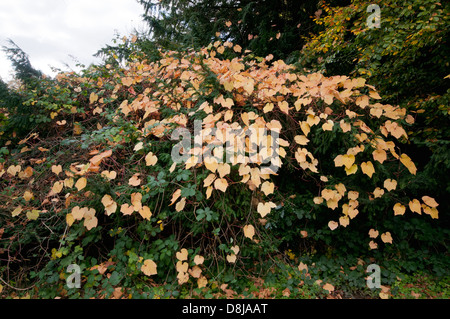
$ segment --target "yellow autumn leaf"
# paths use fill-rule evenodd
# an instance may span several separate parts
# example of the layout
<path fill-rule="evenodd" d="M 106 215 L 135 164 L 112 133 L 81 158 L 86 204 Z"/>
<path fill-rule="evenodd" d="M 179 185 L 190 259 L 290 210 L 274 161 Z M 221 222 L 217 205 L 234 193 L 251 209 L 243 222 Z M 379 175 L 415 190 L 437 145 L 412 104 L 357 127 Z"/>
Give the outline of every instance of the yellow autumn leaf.
<path fill-rule="evenodd" d="M 101 176 L 103 176 L 108 179 L 111 180 L 116 178 L 117 176 L 117 172 L 115 171 L 109 171 L 105 170 L 101 172 Z"/>
<path fill-rule="evenodd" d="M 369 161 L 361 163 L 361 168 L 362 172 L 371 178 L 372 176 L 375 171 L 374 167 L 371 161 Z"/>
<path fill-rule="evenodd" d="M 112 154 L 112 150 L 108 150 L 94 156 L 89 160 L 92 165 L 95 166 L 99 166 L 103 160 L 104 159 L 110 157 Z"/>
<path fill-rule="evenodd" d="M 255 230 L 253 226 L 254 225 L 248 224 L 250 225 L 246 225 L 243 227 L 244 235 L 244 236 L 250 239 L 253 239 L 253 237 L 255 234 Z"/>
<path fill-rule="evenodd" d="M 204 187 L 206 187 L 210 186 L 213 182 L 215 180 L 216 176 L 216 175 L 212 173 L 210 174 L 204 179 L 203 184 L 204 182 Z"/>
<path fill-rule="evenodd" d="M 51 169 L 54 174 L 59 175 L 62 171 L 62 166 L 60 165 L 52 165 Z"/>
<path fill-rule="evenodd" d="M 135 211 L 139 211 L 142 207 L 142 197 L 143 197 L 141 193 L 136 192 L 131 194 L 131 203 L 133 206 Z"/>
<path fill-rule="evenodd" d="M 408 155 L 404 154 L 402 154 L 399 159 L 400 159 L 401 163 L 408 169 L 411 174 L 416 175 L 417 169 L 415 165 L 412 161 L 410 157 Z"/>
<path fill-rule="evenodd" d="M 349 191 L 348 194 L 348 199 L 351 200 L 356 200 L 359 196 L 359 192 L 355 191 Z"/>
<path fill-rule="evenodd" d="M 334 291 L 334 286 L 329 283 L 326 283 L 322 288 L 330 293 Z"/>
<path fill-rule="evenodd" d="M 380 95 L 375 91 L 371 90 L 369 92 L 370 97 L 374 99 L 381 99 Z"/>
<path fill-rule="evenodd" d="M 20 206 L 16 207 L 11 213 L 11 216 L 14 217 L 18 216 L 22 211 L 22 209 L 23 211 L 22 206 Z"/>
<path fill-rule="evenodd" d="M 357 164 L 353 164 L 350 168 L 345 168 L 346 174 L 349 175 L 356 173 L 356 172 L 358 169 L 358 168 Z"/>
<path fill-rule="evenodd" d="M 93 217 L 85 219 L 84 222 L 84 226 L 85 226 L 87 230 L 91 230 L 91 229 L 96 227 L 98 223 L 98 219 L 94 216 Z"/>
<path fill-rule="evenodd" d="M 32 199 L 34 199 L 34 194 L 30 191 L 25 191 L 23 197 L 25 200 L 25 201 L 29 202 Z"/>
<path fill-rule="evenodd" d="M 347 227 L 349 225 L 349 221 L 350 221 L 349 217 L 345 216 L 341 216 L 339 219 L 339 224 L 344 227 Z"/>
<path fill-rule="evenodd" d="M 394 215 L 403 215 L 405 213 L 406 209 L 406 207 L 400 203 L 396 203 L 393 208 L 394 212 Z"/>
<path fill-rule="evenodd" d="M 196 265 L 199 265 L 203 264 L 204 260 L 204 257 L 199 255 L 197 255 L 193 258 L 195 259 L 193 260 Z"/>
<path fill-rule="evenodd" d="M 386 233 L 381 234 L 381 239 L 384 243 L 388 243 L 392 244 L 392 242 L 393 240 L 391 235 L 390 232 L 386 232 Z"/>
<path fill-rule="evenodd" d="M 150 259 L 146 259 L 141 267 L 141 271 L 147 276 L 157 275 L 157 267 L 156 263 L 152 260 Z"/>
<path fill-rule="evenodd" d="M 7 172 L 9 174 L 13 176 L 14 176 L 19 172 L 21 171 L 21 166 L 19 165 L 12 165 L 8 167 Z"/>
<path fill-rule="evenodd" d="M 230 174 L 231 168 L 231 166 L 227 163 L 219 163 L 217 167 L 217 171 L 219 174 L 220 178 L 223 178 L 225 175 Z"/>
<path fill-rule="evenodd" d="M 339 225 L 336 221 L 329 221 L 328 226 L 331 230 L 335 230 Z"/>
<path fill-rule="evenodd" d="M 108 216 L 115 212 L 117 209 L 117 204 L 112 198 L 110 195 L 106 194 L 107 195 L 104 195 L 101 201 L 105 208 L 105 211 Z"/>
<path fill-rule="evenodd" d="M 421 214 L 421 206 L 419 200 L 415 199 L 414 199 L 410 201 L 408 205 L 411 211 L 416 213 Z"/>
<path fill-rule="evenodd" d="M 133 205 L 130 205 L 126 203 L 122 204 L 121 207 L 120 212 L 124 213 L 122 214 L 125 215 L 130 215 L 134 212 L 134 208 Z"/>
<path fill-rule="evenodd" d="M 310 140 L 304 135 L 298 135 L 294 137 L 294 141 L 298 144 L 301 145 L 307 145 Z"/>
<path fill-rule="evenodd" d="M 186 202 L 186 198 L 183 197 L 176 205 L 175 208 L 177 212 L 179 212 L 183 210 L 185 206 Z"/>
<path fill-rule="evenodd" d="M 389 191 L 395 190 L 397 186 L 397 181 L 392 179 L 386 179 L 383 184 L 384 188 L 388 190 Z"/>
<path fill-rule="evenodd" d="M 153 166 L 157 163 L 158 159 L 152 152 L 150 152 L 146 155 L 145 159 L 146 163 L 146 166 Z"/>
<path fill-rule="evenodd" d="M 143 141 L 139 142 L 134 146 L 133 150 L 136 152 L 144 148 L 143 142 L 141 142 Z"/>
<path fill-rule="evenodd" d="M 180 261 L 186 261 L 188 257 L 188 253 L 187 249 L 183 248 L 178 252 L 176 254 L 176 258 Z"/>
<path fill-rule="evenodd" d="M 322 198 L 323 198 L 328 201 L 329 200 L 333 199 L 336 195 L 336 191 L 335 191 L 331 189 L 323 189 L 321 192 L 321 194 Z"/>
<path fill-rule="evenodd" d="M 227 255 L 226 258 L 229 263 L 235 263 L 236 259 L 237 258 L 235 254 L 229 254 L 231 255 Z"/>
<path fill-rule="evenodd" d="M 276 207 L 276 205 L 272 202 L 268 202 L 264 203 L 260 202 L 257 206 L 257 211 L 261 216 L 263 218 L 272 211 L 271 210 L 271 209 Z"/>
<path fill-rule="evenodd" d="M 22 179 L 29 178 L 33 175 L 34 171 L 32 167 L 30 166 L 29 165 L 26 169 L 19 173 L 19 177 Z"/>
<path fill-rule="evenodd" d="M 171 203 L 168 205 L 170 206 L 174 204 L 177 199 L 181 196 L 181 189 L 177 189 L 173 194 L 171 199 Z"/>
<path fill-rule="evenodd" d="M 195 266 L 193 267 L 188 271 L 190 275 L 194 278 L 199 278 L 201 276 L 202 270 L 199 266 Z"/>
<path fill-rule="evenodd" d="M 204 276 L 200 276 L 202 277 L 198 278 L 197 282 L 198 288 L 203 288 L 207 286 L 208 281 L 206 277 Z"/>
<path fill-rule="evenodd" d="M 204 163 L 205 167 L 213 173 L 217 170 L 219 164 L 218 163 L 217 159 L 213 157 L 208 157 L 204 159 Z"/>
<path fill-rule="evenodd" d="M 137 173 L 135 174 L 129 179 L 128 184 L 131 186 L 139 186 L 141 184 L 141 180 L 139 179 L 139 175 L 141 174 Z"/>
<path fill-rule="evenodd" d="M 78 207 L 80 206 L 75 206 L 74 208 L 73 206 L 71 213 L 75 220 L 81 220 L 83 217 L 85 213 L 85 209 L 83 208 Z"/>
<path fill-rule="evenodd" d="M 264 106 L 263 111 L 265 113 L 267 113 L 272 111 L 274 107 L 274 104 L 272 103 L 268 103 Z"/>
<path fill-rule="evenodd" d="M 87 183 L 87 179 L 84 177 L 80 177 L 82 178 L 79 178 L 75 184 L 75 186 L 78 190 L 79 191 L 80 191 L 86 187 Z"/>
<path fill-rule="evenodd" d="M 332 120 L 328 120 L 327 122 L 322 125 L 322 127 L 323 131 L 331 131 L 333 130 L 334 122 Z"/>
<path fill-rule="evenodd" d="M 274 193 L 274 190 L 275 184 L 271 182 L 267 181 L 265 181 L 261 186 L 261 191 L 267 196 Z"/>
<path fill-rule="evenodd" d="M 422 208 L 424 212 L 424 213 L 429 215 L 434 219 L 438 219 L 438 212 L 437 208 L 433 207 L 430 207 L 424 204 L 423 203 Z"/>
<path fill-rule="evenodd" d="M 226 122 L 232 119 L 233 115 L 233 111 L 231 110 L 227 110 L 225 113 L 224 117 L 224 121 Z"/>
<path fill-rule="evenodd" d="M 375 198 L 379 198 L 383 196 L 384 194 L 384 190 L 378 187 L 374 190 L 374 192 L 373 193 Z"/>
<path fill-rule="evenodd" d="M 91 104 L 95 103 L 98 99 L 98 95 L 93 92 L 90 94 L 89 102 L 90 100 L 90 104 Z"/>
<path fill-rule="evenodd" d="M 144 206 L 138 211 L 141 216 L 143 219 L 150 220 L 150 219 L 152 215 L 152 213 L 149 207 L 148 206 Z"/>
<path fill-rule="evenodd" d="M 73 133 L 76 135 L 80 135 L 82 133 L 82 129 L 81 125 L 77 122 L 75 122 L 73 126 Z"/>
<path fill-rule="evenodd" d="M 64 187 L 68 188 L 72 188 L 74 184 L 74 179 L 71 177 L 67 178 L 62 182 L 64 183 Z"/>
<path fill-rule="evenodd" d="M 305 121 L 301 121 L 303 122 L 299 122 L 300 126 L 300 127 L 302 131 L 305 136 L 309 136 L 308 135 L 310 131 L 310 125 Z"/>
<path fill-rule="evenodd" d="M 370 229 L 369 232 L 369 237 L 372 238 L 377 238 L 379 234 L 379 231 L 374 229 Z"/>
<path fill-rule="evenodd" d="M 314 196 L 313 201 L 316 205 L 322 204 L 324 200 L 322 197 L 315 197 Z"/>
<path fill-rule="evenodd" d="M 427 196 L 423 196 L 422 199 L 424 203 L 430 207 L 432 207 L 433 208 L 438 206 L 439 205 L 435 200 L 434 198 Z"/>
<path fill-rule="evenodd" d="M 301 273 L 304 269 L 305 273 L 308 273 L 308 268 L 307 264 L 305 264 L 302 262 L 301 261 L 298 267 L 298 269 Z"/>
<path fill-rule="evenodd" d="M 40 211 L 38 210 L 30 210 L 32 211 L 28 211 L 26 214 L 28 220 L 36 220 L 39 216 Z"/>
<path fill-rule="evenodd" d="M 221 46 L 217 48 L 217 52 L 221 54 L 223 54 L 225 50 L 225 47 L 223 46 Z"/>
<path fill-rule="evenodd" d="M 351 129 L 351 124 L 346 122 L 343 120 L 341 120 L 340 123 L 339 122 L 341 128 L 344 133 L 347 132 L 349 132 Z"/>
<path fill-rule="evenodd" d="M 123 77 L 122 79 L 121 77 L 122 84 L 125 86 L 131 86 L 133 83 L 133 78 L 131 77 Z"/>
<path fill-rule="evenodd" d="M 219 179 L 219 178 L 214 181 L 214 185 L 215 189 L 219 190 L 223 192 L 225 192 L 228 186 L 228 183 L 226 179 L 222 178 Z"/>
<path fill-rule="evenodd" d="M 382 164 L 387 158 L 387 154 L 384 150 L 381 149 L 373 151 L 372 155 L 374 159 Z"/>
<path fill-rule="evenodd" d="M 189 268 L 189 264 L 186 262 L 180 261 L 179 259 L 176 264 L 176 268 L 177 272 L 182 273 L 183 273 L 187 272 Z"/>
<path fill-rule="evenodd" d="M 355 161 L 355 157 L 354 155 L 350 155 L 346 154 L 344 155 L 340 155 L 337 157 L 342 156 L 342 164 L 347 168 L 345 169 L 350 169 L 353 165 Z M 335 162 L 336 164 L 336 160 L 335 158 Z"/>
<path fill-rule="evenodd" d="M 280 101 L 279 103 L 278 101 L 278 106 L 283 113 L 288 114 L 289 114 L 289 105 L 287 101 Z"/>
<path fill-rule="evenodd" d="M 85 219 L 89 219 L 95 217 L 95 212 L 96 212 L 94 208 L 92 208 L 84 207 L 83 209 L 84 213 L 83 218 Z"/>
<path fill-rule="evenodd" d="M 74 218 L 72 214 L 70 213 L 69 212 L 66 216 L 66 222 L 69 227 L 73 224 L 75 219 Z"/>
<path fill-rule="evenodd" d="M 355 104 L 362 108 L 364 108 L 368 106 L 369 104 L 369 97 L 367 95 L 363 95 L 363 96 L 358 97 L 355 102 Z"/>
<path fill-rule="evenodd" d="M 58 181 L 54 183 L 52 187 L 52 192 L 55 194 L 57 194 L 61 192 L 63 188 L 64 184 L 62 181 Z"/>
<path fill-rule="evenodd" d="M 321 119 L 317 116 L 310 114 L 307 117 L 307 121 L 306 121 L 309 126 L 311 127 L 315 125 L 319 124 L 320 120 Z"/>

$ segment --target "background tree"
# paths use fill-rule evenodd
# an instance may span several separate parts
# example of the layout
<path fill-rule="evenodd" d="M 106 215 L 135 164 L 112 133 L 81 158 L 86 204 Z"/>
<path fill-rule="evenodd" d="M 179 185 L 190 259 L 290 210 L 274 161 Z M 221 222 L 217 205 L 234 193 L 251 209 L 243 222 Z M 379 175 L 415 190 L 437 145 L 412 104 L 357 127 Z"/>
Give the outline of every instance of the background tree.
<path fill-rule="evenodd" d="M 166 0 L 160 1 L 138 0 L 145 8 L 144 19 L 149 25 L 152 38 L 163 46 L 171 48 L 182 46 L 198 47 L 205 46 L 219 38 L 224 41 L 228 40 L 239 45 L 243 48 L 252 50 L 258 56 L 274 55 L 276 59 L 292 59 L 296 56 L 294 52 L 299 51 L 305 43 L 303 36 L 321 27 L 313 22 L 318 2 L 317 0 L 300 1 L 294 0 L 275 1 L 267 0 L 197 0 L 193 1 L 181 0 Z"/>
<path fill-rule="evenodd" d="M 36 69 L 32 66 L 28 56 L 12 39 L 8 39 L 9 46 L 3 46 L 3 50 L 10 61 L 14 70 L 15 78 L 19 80 L 26 85 L 31 85 L 36 80 L 42 78 L 42 72 Z"/>

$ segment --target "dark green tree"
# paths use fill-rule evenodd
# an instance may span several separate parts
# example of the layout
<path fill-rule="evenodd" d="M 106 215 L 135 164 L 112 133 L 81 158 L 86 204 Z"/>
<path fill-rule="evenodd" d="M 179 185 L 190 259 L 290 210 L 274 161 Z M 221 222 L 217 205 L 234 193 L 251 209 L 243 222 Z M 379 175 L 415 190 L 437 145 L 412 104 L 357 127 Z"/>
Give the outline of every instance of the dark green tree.
<path fill-rule="evenodd" d="M 0 120 L 2 124 L 0 130 L 3 136 L 7 137 L 12 131 L 16 132 L 20 136 L 30 130 L 31 126 L 31 118 L 37 111 L 35 106 L 31 105 L 25 105 L 24 103 L 28 98 L 30 92 L 39 88 L 39 84 L 43 77 L 43 73 L 32 66 L 28 55 L 15 43 L 10 38 L 8 46 L 3 46 L 2 48 L 12 65 L 14 72 L 14 77 L 18 82 L 18 87 L 12 88 L 7 85 L 4 81 L 0 80 L 0 113 L 1 111 Z M 9 114 L 7 117 L 5 114 Z"/>
<path fill-rule="evenodd" d="M 3 46 L 2 48 L 13 67 L 16 79 L 20 80 L 24 85 L 35 85 L 36 80 L 40 79 L 43 75 L 41 71 L 34 68 L 31 64 L 28 54 L 23 51 L 12 39 L 8 39 L 9 46 Z"/>
<path fill-rule="evenodd" d="M 305 43 L 304 37 L 315 29 L 321 28 L 313 22 L 317 9 L 318 0 L 301 1 L 295 0 L 274 1 L 270 0 L 166 0 L 159 1 L 144 0 L 137 0 L 145 9 L 143 17 L 150 27 L 150 35 L 158 43 L 166 48 L 197 47 L 205 46 L 218 39 L 227 40 L 239 45 L 244 49 L 252 50 L 254 54 L 261 56 L 274 55 L 276 59 L 293 59 Z"/>

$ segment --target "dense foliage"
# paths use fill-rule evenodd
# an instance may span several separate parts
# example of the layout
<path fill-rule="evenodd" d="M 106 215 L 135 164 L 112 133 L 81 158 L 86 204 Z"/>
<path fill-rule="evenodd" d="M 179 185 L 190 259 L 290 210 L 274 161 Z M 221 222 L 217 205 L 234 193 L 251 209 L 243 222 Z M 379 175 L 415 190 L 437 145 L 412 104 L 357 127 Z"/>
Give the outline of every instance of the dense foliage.
<path fill-rule="evenodd" d="M 354 30 L 343 24 L 362 26 L 367 14 L 365 5 L 357 1 L 340 8 L 313 2 L 283 1 L 283 11 L 274 2 L 192 1 L 162 1 L 157 4 L 167 11 L 152 19 L 154 41 L 142 36 L 129 36 L 99 51 L 105 62 L 85 68 L 81 73 L 60 73 L 54 80 L 33 69 L 24 53 L 15 46 L 6 49 L 17 62 L 18 85 L 12 87 L 0 81 L 0 123 L 0 292 L 16 295 L 15 286 L 37 297 L 103 298 L 236 297 L 278 297 L 307 298 L 333 296 L 425 297 L 401 282 L 420 274 L 417 285 L 437 288 L 441 297 L 448 297 L 448 178 L 443 174 L 450 166 L 448 154 L 448 107 L 444 76 L 422 75 L 434 79 L 433 85 L 419 87 L 420 77 L 402 74 L 402 63 L 414 55 L 412 44 L 382 54 L 382 65 L 372 59 L 378 47 L 362 44 L 377 35 L 377 43 L 389 42 L 380 30 Z M 312 13 L 322 30 L 299 46 L 291 39 L 298 36 L 297 20 L 307 21 Z M 432 40 L 443 46 L 445 11 L 436 4 L 438 19 L 430 35 L 417 37 L 428 49 Z M 366 285 L 367 265 L 381 265 L 382 287 L 371 291 Z M 67 287 L 68 267 L 73 264 L 81 266 L 81 289 Z M 448 63 L 445 55 L 424 49 L 423 62 Z M 382 9 L 382 25 L 398 6 L 388 0 L 392 13 Z M 256 42 L 247 35 L 273 36 L 271 41 Z M 205 34 L 208 24 L 204 17 L 215 17 L 217 23 Z M 408 76 L 408 85 L 394 86 L 401 76 Z M 355 65 L 341 63 L 345 59 L 359 59 Z M 418 59 L 413 63 L 419 71 L 425 68 Z M 403 55 L 399 65 L 393 56 Z M 412 4 L 412 12 L 422 12 Z M 150 11 L 150 3 L 142 1 Z"/>
<path fill-rule="evenodd" d="M 399 105 L 408 109 L 415 119 L 415 123 L 410 131 L 410 142 L 401 147 L 413 153 L 420 169 L 417 189 L 432 189 L 446 208 L 450 205 L 447 194 L 450 190 L 449 176 L 450 172 L 449 130 L 450 120 L 449 62 L 450 46 L 448 42 L 449 32 L 450 6 L 448 2 L 442 3 L 435 1 L 371 1 L 380 7 L 380 28 L 370 28 L 368 23 L 372 18 L 366 2 L 354 0 L 349 4 L 330 4 L 325 2 L 320 6 L 324 13 L 315 21 L 325 29 L 313 36 L 302 50 L 299 66 L 321 71 L 327 76 L 342 74 L 361 76 L 377 88 L 384 102 Z"/>
<path fill-rule="evenodd" d="M 303 36 L 318 28 L 313 19 L 317 10 L 317 0 L 301 1 L 292 0 L 278 1 L 262 0 L 258 1 L 250 0 L 202 0 L 198 1 L 174 0 L 153 1 L 149 0 L 138 0 L 145 10 L 144 19 L 149 25 L 151 35 L 155 42 L 169 48 L 190 47 L 201 48 L 216 40 L 230 41 L 241 46 L 244 50 L 248 49 L 258 56 L 274 55 L 276 60 L 281 59 L 293 61 L 305 43 Z"/>

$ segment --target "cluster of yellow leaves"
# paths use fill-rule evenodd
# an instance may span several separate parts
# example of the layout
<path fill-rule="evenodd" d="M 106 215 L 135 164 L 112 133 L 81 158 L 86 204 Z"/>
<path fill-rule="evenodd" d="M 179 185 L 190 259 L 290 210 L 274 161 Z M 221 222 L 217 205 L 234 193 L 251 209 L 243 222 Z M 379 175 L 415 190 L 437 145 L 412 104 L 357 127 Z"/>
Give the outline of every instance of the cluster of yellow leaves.
<path fill-rule="evenodd" d="M 95 215 L 96 211 L 92 208 L 76 206 L 72 208 L 71 213 L 66 214 L 66 221 L 69 226 L 71 226 L 75 220 L 80 221 L 84 218 L 84 226 L 89 230 L 97 226 L 98 222 L 98 220 L 96 216 Z"/>
<path fill-rule="evenodd" d="M 422 203 L 417 199 L 413 199 L 409 201 L 408 206 L 411 211 L 420 215 L 422 211 L 426 214 L 430 215 L 434 219 L 438 219 L 438 213 L 437 206 L 439 205 L 434 198 L 427 196 L 422 196 Z M 406 206 L 400 203 L 396 203 L 393 208 L 395 215 L 403 215 L 406 211 Z"/>
<path fill-rule="evenodd" d="M 188 254 L 189 254 L 187 249 L 183 248 L 178 252 L 176 254 L 177 263 L 176 266 L 178 283 L 181 285 L 189 281 L 189 277 L 195 278 L 197 281 L 198 288 L 202 288 L 206 286 L 208 282 L 207 278 L 202 274 L 202 270 L 201 266 L 204 261 L 204 257 L 200 255 L 195 255 L 193 259 L 193 263 L 196 264 L 190 268 L 188 262 Z"/>
<path fill-rule="evenodd" d="M 108 101 L 115 101 L 126 92 L 126 99 L 120 101 L 114 119 L 132 119 L 141 136 L 132 151 L 141 153 L 149 139 L 167 140 L 172 129 L 178 127 L 189 127 L 191 117 L 198 114 L 203 116 L 201 133 L 204 145 L 187 150 L 191 158 L 184 163 L 184 169 L 205 168 L 209 173 L 203 181 L 206 198 L 211 198 L 213 191 L 225 193 L 232 184 L 241 183 L 265 196 L 256 205 L 256 211 L 262 219 L 270 214 L 277 205 L 271 200 L 277 188 L 270 178 L 277 173 L 266 167 L 267 159 L 272 166 L 279 169 L 285 160 L 294 159 L 298 170 L 310 174 L 321 175 L 319 161 L 314 155 L 314 148 L 311 144 L 312 130 L 345 134 L 358 145 L 333 158 L 335 167 L 343 167 L 347 175 L 360 174 L 360 178 L 373 178 L 381 164 L 387 161 L 398 161 L 412 174 L 416 174 L 417 168 L 407 154 L 397 154 L 394 140 L 409 138 L 399 120 L 413 121 L 403 108 L 376 102 L 381 98 L 374 88 L 361 78 L 352 79 L 346 76 L 326 77 L 318 72 L 306 75 L 293 73 L 293 66 L 274 60 L 270 55 L 260 60 L 237 57 L 230 60 L 217 57 L 227 49 L 240 53 L 242 48 L 229 42 L 217 41 L 208 48 L 179 57 L 175 52 L 161 52 L 162 58 L 155 62 L 135 60 L 119 73 L 113 68 L 107 68 L 111 73 L 91 84 L 99 90 L 89 94 L 89 106 L 93 115 L 100 116 Z M 87 164 L 73 163 L 65 173 L 68 177 L 62 180 L 63 169 L 61 165 L 52 165 L 52 173 L 59 179 L 52 184 L 50 197 L 75 187 L 79 193 L 85 188 L 90 174 L 98 174 L 111 181 L 117 178 L 117 171 L 99 169 L 112 154 L 110 147 L 121 142 L 110 142 L 106 151 L 93 150 Z M 324 204 L 330 209 L 342 212 L 337 221 L 330 221 L 328 227 L 333 230 L 340 226 L 345 227 L 358 215 L 359 194 L 342 183 L 323 186 L 318 197 L 313 198 L 316 205 Z M 153 213 L 142 201 L 142 194 L 138 191 L 132 193 L 130 203 L 117 204 L 111 195 L 104 195 L 101 200 L 105 214 L 109 216 L 119 210 L 124 216 L 137 212 L 148 221 Z M 424 196 L 421 203 L 415 198 L 407 204 L 412 212 L 429 214 L 433 218 L 438 218 L 437 203 L 430 197 Z M 94 228 L 98 221 L 88 208 L 82 208 L 83 215 L 78 209 L 67 215 L 68 225 L 84 218 L 86 227 Z M 22 170 L 21 164 L 0 167 L 0 176 L 30 178 L 34 174 L 31 166 Z M 397 180 L 387 179 L 372 191 L 371 198 L 379 198 L 396 189 Z M 237 142 L 232 146 L 244 152 L 231 157 L 229 162 L 223 163 L 222 159 L 227 150 L 220 146 L 230 139 Z M 172 193 L 170 205 L 174 205 L 177 212 L 184 210 L 188 202 L 181 194 L 181 188 Z M 145 172 L 133 172 L 126 183 L 133 188 L 141 186 Z M 205 69 L 213 73 L 221 87 L 220 93 L 211 96 L 215 89 L 207 80 Z M 280 137 L 257 133 L 251 137 L 240 134 L 230 135 L 230 129 L 239 129 L 243 132 L 278 132 Z M 158 161 L 157 153 L 148 152 L 141 158 L 148 167 L 156 165 Z M 256 231 L 254 225 L 248 224 L 242 227 L 244 236 L 254 241 Z M 81 90 L 78 84 L 92 80 L 80 77 L 71 80 L 77 93 Z M 372 129 L 364 120 L 368 117 L 378 120 L 381 125 Z M 393 208 L 396 215 L 402 215 L 407 208 L 398 202 Z M 175 110 L 175 115 L 163 118 L 160 111 L 164 108 Z M 75 136 L 82 133 L 81 124 L 75 122 L 73 128 Z M 27 202 L 34 198 L 31 192 L 22 195 Z M 232 177 L 233 169 L 238 169 L 238 180 Z M 284 118 L 288 120 L 290 128 L 283 127 Z M 134 88 L 137 84 L 143 89 L 137 93 Z M 69 77 L 59 76 L 60 81 L 66 81 Z M 15 208 L 14 215 L 19 214 L 22 209 Z M 251 104 L 253 111 L 243 110 Z M 57 123 L 60 127 L 66 124 L 65 120 Z M 325 183 L 329 180 L 322 175 L 321 181 Z M 170 173 L 175 169 L 176 163 L 170 167 Z M 372 158 L 363 157 L 368 151 Z M 286 157 L 289 151 L 293 155 L 290 159 Z M 206 145 L 219 145 L 211 149 Z M 105 89 L 106 84 L 113 89 Z"/>
<path fill-rule="evenodd" d="M 390 232 L 386 232 L 382 234 L 381 235 L 381 240 L 385 243 L 387 243 L 392 244 L 393 240 L 393 239 Z M 374 229 L 371 229 L 369 232 L 369 236 L 371 239 L 374 239 L 378 237 L 379 233 L 379 231 Z M 375 241 L 371 240 L 369 243 L 370 250 L 371 249 L 376 249 L 378 248 L 378 244 Z"/>

